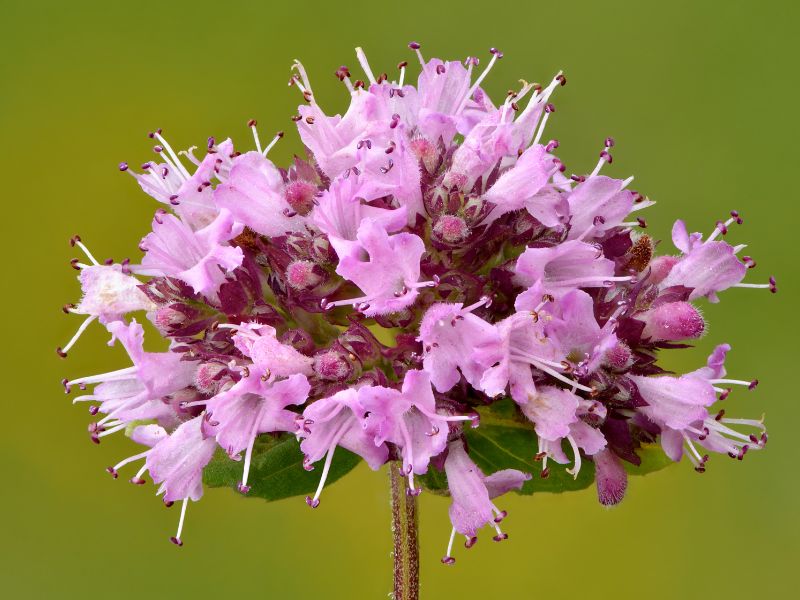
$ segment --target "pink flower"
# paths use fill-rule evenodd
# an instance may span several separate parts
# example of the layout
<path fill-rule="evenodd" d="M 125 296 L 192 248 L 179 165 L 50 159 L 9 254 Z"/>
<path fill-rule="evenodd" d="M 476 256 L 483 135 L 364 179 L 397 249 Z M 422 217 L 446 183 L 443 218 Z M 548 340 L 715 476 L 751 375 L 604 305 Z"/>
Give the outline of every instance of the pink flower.
<path fill-rule="evenodd" d="M 741 460 L 749 449 L 758 449 L 766 445 L 766 435 L 762 420 L 732 419 L 724 417 L 725 411 L 720 411 L 715 417 L 709 414 L 708 408 L 717 401 L 717 392 L 724 398 L 730 393 L 730 389 L 722 389 L 720 385 L 740 385 L 753 389 L 759 382 L 725 379 L 724 359 L 731 346 L 724 344 L 717 347 L 709 357 L 707 366 L 680 377 L 665 376 L 653 377 L 629 376 L 648 405 L 641 408 L 641 412 L 661 428 L 661 440 L 665 453 L 675 461 L 680 461 L 685 445 L 690 460 L 698 471 L 703 472 L 709 455 L 701 455 L 695 445 L 699 445 L 714 452 L 726 453 Z M 741 434 L 728 425 L 742 425 L 754 428 L 758 434 Z"/>
<path fill-rule="evenodd" d="M 195 230 L 201 229 L 213 221 L 218 212 L 212 197 L 212 183 L 214 179 L 220 180 L 222 171 L 226 171 L 233 152 L 233 145 L 230 139 L 226 140 L 217 146 L 209 139 L 208 154 L 201 160 L 196 159 L 191 151 L 175 153 L 172 148 L 161 135 L 161 129 L 149 135 L 159 143 L 154 149 L 163 161 L 162 163 L 149 162 L 142 165 L 144 173 L 138 174 L 129 169 L 126 163 L 120 164 L 120 170 L 130 173 L 137 181 L 145 192 L 160 202 L 173 208 L 182 220 Z M 193 174 L 185 167 L 178 154 L 184 154 L 196 168 Z"/>
<path fill-rule="evenodd" d="M 718 236 L 726 234 L 730 225 L 735 222 L 742 223 L 741 219 L 736 211 L 732 211 L 732 217 L 724 223 L 720 221 L 710 236 L 704 242 L 700 233 L 688 234 L 684 222 L 680 220 L 675 222 L 672 232 L 673 243 L 684 255 L 675 263 L 661 283 L 663 288 L 679 285 L 693 289 L 688 300 L 706 296 L 711 302 L 718 302 L 717 293 L 732 287 L 744 287 L 769 289 L 774 293 L 776 289 L 774 278 L 770 278 L 770 284 L 745 284 L 741 283 L 749 266 L 736 256 L 745 245 L 734 247 L 723 241 L 715 241 Z M 755 265 L 748 256 L 748 264 Z"/>
<path fill-rule="evenodd" d="M 441 561 L 450 565 L 456 561 L 452 556 L 452 548 L 456 532 L 465 536 L 468 549 L 477 541 L 476 532 L 485 525 L 490 525 L 496 530 L 495 541 L 501 541 L 509 537 L 499 528 L 499 523 L 506 517 L 507 513 L 499 509 L 491 500 L 513 489 L 520 489 L 525 481 L 530 479 L 531 475 L 512 469 L 499 471 L 487 477 L 481 471 L 469 457 L 461 440 L 449 443 L 445 469 L 452 501 L 449 512 L 453 527 L 446 555 Z"/>
<path fill-rule="evenodd" d="M 565 355 L 562 349 L 545 335 L 544 325 L 534 313 L 520 312 L 505 319 L 496 325 L 497 338 L 476 348 L 475 360 L 483 366 L 483 374 L 477 387 L 489 396 L 496 397 L 505 393 L 506 387 L 510 388 L 511 397 L 520 405 L 526 404 L 537 393 L 533 374 L 546 374 L 583 391 L 591 391 L 591 389 L 572 380 L 562 373 L 566 368 L 563 362 Z"/>
<path fill-rule="evenodd" d="M 249 373 L 230 388 L 216 395 L 206 402 L 208 414 L 215 424 L 216 439 L 219 444 L 232 458 L 238 456 L 240 452 L 245 451 L 243 476 L 238 488 L 241 493 L 249 492 L 248 479 L 254 442 L 259 434 L 273 432 L 295 432 L 297 428 L 297 414 L 285 409 L 290 405 L 298 405 L 304 403 L 308 396 L 310 388 L 307 378 L 301 374 L 295 374 L 276 381 L 271 380 L 265 381 L 255 373 Z"/>
<path fill-rule="evenodd" d="M 332 183 L 329 189 L 322 193 L 310 217 L 313 223 L 326 235 L 340 259 L 352 255 L 358 255 L 364 251 L 357 237 L 360 226 L 366 219 L 370 219 L 390 233 L 398 231 L 407 224 L 407 210 L 403 207 L 395 209 L 381 208 L 364 203 L 377 198 L 364 193 L 364 186 L 359 175 L 352 173 L 347 177 L 338 179 Z"/>
<path fill-rule="evenodd" d="M 589 288 L 608 287 L 617 281 L 630 281 L 630 277 L 614 277 L 614 263 L 603 256 L 602 251 L 589 243 L 573 240 L 550 247 L 542 248 L 527 248 L 517 260 L 515 271 L 516 279 L 520 285 L 530 287 L 537 283 L 541 284 L 545 292 L 559 297 L 574 288 Z"/>
<path fill-rule="evenodd" d="M 128 265 L 110 264 L 100 265 L 83 243 L 78 235 L 71 239 L 71 245 L 80 247 L 89 259 L 91 264 L 84 264 L 75 259 L 72 264 L 81 271 L 78 277 L 84 295 L 77 305 L 68 304 L 64 308 L 64 313 L 87 315 L 75 334 L 63 348 L 59 347 L 56 352 L 63 358 L 95 319 L 104 325 L 121 318 L 128 313 L 143 310 L 147 311 L 154 310 L 157 306 L 140 290 L 141 282 L 129 274 Z"/>
<path fill-rule="evenodd" d="M 357 298 L 326 303 L 325 308 L 343 305 L 354 305 L 366 316 L 384 315 L 398 312 L 412 305 L 419 294 L 418 289 L 432 284 L 425 282 L 419 282 L 420 272 L 420 260 L 425 251 L 425 244 L 418 236 L 408 233 L 401 233 L 390 236 L 380 225 L 371 219 L 364 219 L 359 227 L 356 239 L 366 255 L 349 255 L 341 257 L 335 272 L 358 286 L 365 295 Z"/>
<path fill-rule="evenodd" d="M 249 152 L 234 158 L 228 179 L 214 190 L 214 201 L 220 208 L 228 210 L 235 220 L 266 236 L 279 236 L 291 231 L 301 230 L 304 226 L 305 219 L 294 211 L 286 198 L 283 179 L 277 168 L 261 152 Z"/>
<path fill-rule="evenodd" d="M 193 384 L 197 363 L 183 361 L 181 355 L 173 352 L 153 353 L 143 351 L 143 328 L 134 320 L 128 325 L 121 321 L 110 322 L 107 327 L 112 334 L 112 341 L 118 339 L 122 344 L 133 362 L 133 366 L 107 373 L 73 379 L 64 383 L 68 392 L 74 385 L 84 389 L 86 385 L 96 385 L 94 393 L 75 398 L 73 402 L 86 401 L 97 401 L 101 403 L 96 411 L 104 413 L 105 417 L 90 427 L 90 433 L 96 444 L 103 437 L 124 429 L 129 421 L 145 419 L 165 419 L 172 415 L 174 410 L 170 405 L 163 403 L 162 399 Z"/>
<path fill-rule="evenodd" d="M 301 449 L 305 456 L 304 465 L 308 470 L 313 469 L 312 464 L 324 458 L 325 460 L 319 485 L 315 494 L 306 498 L 306 502 L 312 507 L 316 507 L 327 477 L 336 447 L 340 446 L 361 456 L 374 471 L 381 467 L 388 458 L 388 450 L 385 444 L 376 444 L 373 436 L 364 429 L 363 421 L 366 411 L 359 398 L 359 392 L 352 387 L 336 393 L 329 397 L 318 400 L 304 410 L 298 435 L 303 438 Z"/>
<path fill-rule="evenodd" d="M 423 371 L 410 370 L 406 374 L 401 390 L 377 386 L 362 387 L 359 391 L 359 400 L 367 414 L 364 425 L 366 430 L 373 435 L 376 447 L 391 442 L 401 449 L 404 473 L 409 476 L 409 491 L 416 494 L 422 490 L 415 487 L 413 476 L 426 473 L 431 458 L 441 453 L 446 447 L 448 435 L 448 422 L 473 420 L 471 416 L 450 416 L 437 414 L 429 375 Z"/>
<path fill-rule="evenodd" d="M 439 303 L 432 305 L 426 312 L 419 327 L 420 339 L 424 348 L 423 367 L 429 373 L 434 387 L 440 392 L 448 392 L 460 379 L 462 374 L 471 385 L 478 385 L 485 368 L 474 356 L 474 348 L 499 342 L 499 337 L 492 325 L 471 313 L 475 309 L 485 303 L 481 302 L 465 308 L 462 304 Z"/>
<path fill-rule="evenodd" d="M 524 151 L 515 164 L 494 183 L 484 195 L 484 199 L 496 205 L 486 220 L 490 222 L 509 212 L 525 208 L 536 220 L 549 227 L 557 227 L 561 225 L 562 219 L 569 212 L 565 196 L 547 185 L 559 168 L 559 162 L 546 152 L 546 147 L 539 145 L 533 145 Z"/>
<path fill-rule="evenodd" d="M 581 398 L 569 390 L 544 385 L 538 389 L 536 394 L 522 408 L 522 412 L 533 422 L 538 438 L 539 451 L 536 458 L 542 461 L 542 477 L 546 478 L 549 474 L 548 459 L 563 465 L 570 462 L 562 448 L 562 441 L 566 440 L 571 448 L 574 456 L 574 467 L 566 470 L 576 479 L 582 466 L 581 449 L 589 457 L 602 451 L 606 446 L 606 438 L 592 423 L 600 424 L 606 419 L 607 411 L 603 405 L 597 402 Z"/>
<path fill-rule="evenodd" d="M 235 224 L 232 214 L 223 209 L 210 224 L 196 232 L 175 216 L 167 214 L 157 214 L 153 222 L 153 231 L 142 240 L 142 249 L 146 252 L 140 267 L 135 268 L 136 272 L 144 275 L 176 277 L 190 285 L 196 293 L 215 298 L 218 288 L 225 281 L 224 273 L 232 271 L 242 263 L 243 255 L 242 249 L 225 244 L 242 232 L 242 227 Z"/>
<path fill-rule="evenodd" d="M 621 225 L 626 217 L 634 210 L 636 195 L 632 192 L 625 189 L 630 180 L 623 181 L 599 175 L 588 178 L 577 185 L 568 196 L 569 210 L 571 215 L 569 239 L 583 239 L 587 237 L 601 237 L 607 232 Z M 636 211 L 653 203 L 636 204 Z"/>

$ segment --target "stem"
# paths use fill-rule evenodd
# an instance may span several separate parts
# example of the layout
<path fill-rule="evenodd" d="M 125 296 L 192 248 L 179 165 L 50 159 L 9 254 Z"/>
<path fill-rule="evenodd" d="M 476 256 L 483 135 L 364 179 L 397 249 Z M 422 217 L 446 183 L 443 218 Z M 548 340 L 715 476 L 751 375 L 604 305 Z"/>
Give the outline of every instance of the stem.
<path fill-rule="evenodd" d="M 389 473 L 391 492 L 391 496 L 394 570 L 393 568 L 393 600 L 418 600 L 419 594 L 419 556 L 417 498 L 406 493 L 406 484 L 405 477 L 401 474 L 402 462 L 392 460 L 389 464 Z"/>

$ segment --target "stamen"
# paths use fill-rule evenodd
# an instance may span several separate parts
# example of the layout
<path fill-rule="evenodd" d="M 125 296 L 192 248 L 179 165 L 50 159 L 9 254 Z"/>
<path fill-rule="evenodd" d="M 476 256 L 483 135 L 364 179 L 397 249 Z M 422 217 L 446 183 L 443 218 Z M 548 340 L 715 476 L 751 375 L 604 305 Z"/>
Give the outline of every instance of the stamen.
<path fill-rule="evenodd" d="M 357 47 L 355 50 L 359 62 L 362 68 L 371 84 L 375 84 L 376 80 L 373 74 L 365 54 L 361 47 Z"/>
<path fill-rule="evenodd" d="M 247 124 L 251 130 L 254 138 L 256 149 L 258 152 L 263 154 L 258 133 L 257 128 L 257 121 L 254 119 L 250 119 Z"/>
<path fill-rule="evenodd" d="M 98 266 L 100 264 L 91 253 L 81 240 L 80 236 L 76 235 L 70 239 L 70 244 L 72 247 L 77 246 L 81 249 L 93 265 Z"/>
<path fill-rule="evenodd" d="M 266 157 L 271 150 L 284 135 L 284 131 L 279 131 L 272 140 L 263 151 L 262 154 Z"/>
<path fill-rule="evenodd" d="M 183 545 L 183 541 L 181 539 L 181 535 L 185 519 L 188 500 L 188 497 L 183 500 L 178 528 L 176 535 L 171 537 L 170 540 L 172 543 L 179 547 Z"/>
<path fill-rule="evenodd" d="M 185 179 L 189 179 L 191 176 L 181 162 L 178 156 L 166 140 L 162 137 L 160 128 L 151 134 L 151 137 L 155 137 L 159 142 L 167 151 L 179 172 Z"/>
<path fill-rule="evenodd" d="M 491 70 L 497 60 L 503 57 L 503 53 L 492 47 L 490 51 L 492 58 L 487 66 L 469 89 L 459 105 L 455 113 L 457 115 L 461 112 L 474 93 Z"/>
<path fill-rule="evenodd" d="M 350 422 L 346 420 L 340 427 L 334 436 L 333 440 L 330 445 L 328 450 L 317 490 L 314 495 L 314 497 L 306 496 L 306 502 L 311 508 L 315 508 L 319 506 L 319 498 L 324 487 L 331 465 L 335 450 L 339 441 L 350 425 Z"/>
<path fill-rule="evenodd" d="M 421 45 L 417 42 L 412 41 L 408 45 L 409 48 L 415 51 L 421 66 L 422 66 L 424 70 L 425 65 L 425 61 L 420 51 Z"/>
<path fill-rule="evenodd" d="M 89 326 L 97 317 L 96 315 L 90 315 L 83 321 L 74 335 L 64 347 L 57 348 L 57 352 L 62 358 L 66 358 L 67 354 L 71 348 L 77 341 Z"/>
<path fill-rule="evenodd" d="M 566 469 L 567 473 L 573 475 L 573 478 L 576 479 L 580 471 L 582 462 L 581 461 L 580 451 L 575 440 L 572 435 L 568 435 L 567 438 L 571 446 L 574 453 L 575 461 L 574 467 L 571 469 Z"/>
<path fill-rule="evenodd" d="M 451 565 L 455 563 L 455 558 L 452 557 L 452 549 L 456 533 L 456 530 L 453 526 L 451 533 L 448 544 L 447 550 L 445 556 L 441 560 L 442 564 Z"/>

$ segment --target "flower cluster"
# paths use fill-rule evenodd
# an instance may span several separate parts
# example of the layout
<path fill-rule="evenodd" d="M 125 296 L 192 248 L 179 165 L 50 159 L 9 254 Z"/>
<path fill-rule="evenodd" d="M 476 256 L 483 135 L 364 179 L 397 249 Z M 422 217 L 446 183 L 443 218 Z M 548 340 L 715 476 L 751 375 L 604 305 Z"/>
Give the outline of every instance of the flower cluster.
<path fill-rule="evenodd" d="M 463 535 L 469 548 L 484 525 L 494 528 L 497 542 L 506 538 L 499 525 L 506 515 L 493 501 L 533 477 L 511 468 L 487 475 L 474 463 L 464 432 L 480 426 L 479 409 L 508 396 L 539 439 L 529 452 L 541 461 L 541 478 L 557 463 L 576 476 L 586 460 L 594 463 L 598 499 L 606 506 L 620 502 L 628 485 L 623 462 L 638 464 L 640 446 L 658 440 L 671 460 L 686 458 L 701 473 L 712 451 L 739 459 L 767 442 L 762 421 L 730 418 L 714 407 L 737 384 L 752 389 L 757 382 L 725 378 L 726 345 L 718 345 L 703 368 L 677 377 L 658 366 L 658 350 L 682 347 L 705 333 L 706 323 L 693 301 L 736 287 L 777 289 L 774 284 L 741 283 L 755 262 L 723 239 L 742 218 L 734 211 L 705 238 L 678 221 L 671 232 L 677 254 L 657 257 L 639 212 L 653 202 L 629 188 L 632 181 L 601 175 L 615 142 L 607 138 L 593 171 L 569 176 L 555 153 L 559 142 L 542 137 L 555 109 L 550 96 L 567 81 L 561 72 L 546 86 L 525 82 L 496 105 L 480 85 L 503 54 L 494 48 L 483 70 L 474 56 L 457 63 L 423 59 L 419 44 L 411 44 L 421 68 L 416 87 L 406 83 L 408 64 L 401 61 L 396 79 L 374 73 L 361 49 L 356 54 L 366 78 L 353 81 L 347 66 L 335 71 L 352 99 L 345 115 L 328 116 L 318 104 L 305 68 L 296 61 L 290 82 L 304 97 L 294 121 L 309 155 L 282 169 L 267 158 L 282 132 L 264 147 L 251 120 L 255 150 L 236 152 L 232 142 L 209 138 L 201 159 L 193 149 L 176 153 L 159 131 L 151 133 L 157 158 L 134 170 L 120 164 L 161 205 L 140 245 L 142 261 L 98 262 L 76 235 L 72 240 L 89 261 L 74 260 L 84 297 L 64 311 L 86 316 L 74 338 L 57 352 L 64 357 L 91 322 L 97 319 L 127 352 L 133 365 L 108 373 L 64 380 L 66 391 L 94 389 L 73 400 L 90 402 L 92 442 L 124 430 L 143 450 L 107 469 L 114 478 L 128 463 L 143 462 L 130 481 L 140 485 L 147 471 L 166 504 L 182 501 L 180 524 L 172 541 L 179 545 L 188 500 L 203 496 L 203 470 L 219 451 L 242 463 L 239 491 L 246 495 L 255 439 L 264 434 L 296 435 L 306 470 L 321 462 L 319 487 L 305 502 L 316 508 L 337 446 L 359 455 L 373 470 L 395 460 L 407 477 L 409 495 L 421 492 L 419 477 L 433 467 L 446 473 L 453 529 L 444 562 L 451 563 L 455 535 Z M 170 345 L 164 353 L 143 350 L 144 327 L 129 314 L 140 310 Z"/>

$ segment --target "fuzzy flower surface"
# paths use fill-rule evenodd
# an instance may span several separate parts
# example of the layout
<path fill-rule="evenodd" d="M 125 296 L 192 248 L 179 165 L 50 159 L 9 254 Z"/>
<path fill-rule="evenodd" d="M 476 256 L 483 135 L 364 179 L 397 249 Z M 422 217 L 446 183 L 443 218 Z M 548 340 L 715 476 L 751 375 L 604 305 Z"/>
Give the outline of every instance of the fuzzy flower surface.
<path fill-rule="evenodd" d="M 411 44 L 418 68 L 401 61 L 394 76 L 375 71 L 360 48 L 355 53 L 364 75 L 356 80 L 344 65 L 335 72 L 351 102 L 344 115 L 330 115 L 320 106 L 305 68 L 295 61 L 290 82 L 303 98 L 293 121 L 308 154 L 285 167 L 275 166 L 268 154 L 284 133 L 262 145 L 255 121 L 250 121 L 254 142 L 236 150 L 230 138 L 176 153 L 159 130 L 151 133 L 156 156 L 136 170 L 120 165 L 160 205 L 140 242 L 141 259 L 99 263 L 77 235 L 71 241 L 87 258 L 72 260 L 84 295 L 63 310 L 83 316 L 76 335 L 57 352 L 65 358 L 88 327 L 104 326 L 131 359 L 114 371 L 63 380 L 66 391 L 90 406 L 92 442 L 122 431 L 141 449 L 106 470 L 115 478 L 130 464 L 138 464 L 129 481 L 143 485 L 147 473 L 168 505 L 181 502 L 179 528 L 171 540 L 180 546 L 188 502 L 203 496 L 204 471 L 215 461 L 229 461 L 242 471 L 236 489 L 247 495 L 254 484 L 259 442 L 283 439 L 294 445 L 298 468 L 320 473 L 305 502 L 317 508 L 339 447 L 376 469 L 389 462 L 406 476 L 411 496 L 427 488 L 432 472 L 445 481 L 452 532 L 443 562 L 451 565 L 456 535 L 470 548 L 486 527 L 495 541 L 504 541 L 502 495 L 538 483 L 556 468 L 575 476 L 590 468 L 601 504 L 618 504 L 627 490 L 626 464 L 639 465 L 643 446 L 661 447 L 668 458 L 705 471 L 713 453 L 740 459 L 768 441 L 762 419 L 730 418 L 718 405 L 735 386 L 753 389 L 758 381 L 728 377 L 724 363 L 731 346 L 719 344 L 703 366 L 684 375 L 668 372 L 658 364 L 661 350 L 684 348 L 707 331 L 697 302 L 717 302 L 731 287 L 776 289 L 776 284 L 744 282 L 755 261 L 727 240 L 743 219 L 735 210 L 704 236 L 677 220 L 671 232 L 676 253 L 658 257 L 640 212 L 653 203 L 631 187 L 633 177 L 619 179 L 600 173 L 612 159 L 613 139 L 605 139 L 596 167 L 570 175 L 557 155 L 558 141 L 545 137 L 557 90 L 567 83 L 561 72 L 546 85 L 526 83 L 493 101 L 482 86 L 502 53 L 493 48 L 485 64 L 473 56 L 462 62 L 425 59 L 418 43 Z M 531 435 L 530 456 L 541 462 L 537 476 L 513 467 L 489 473 L 470 444 L 470 431 L 481 431 L 481 416 L 499 402 L 507 402 L 519 427 Z M 146 321 L 149 336 L 164 338 L 161 352 L 144 351 Z"/>

